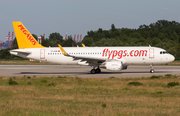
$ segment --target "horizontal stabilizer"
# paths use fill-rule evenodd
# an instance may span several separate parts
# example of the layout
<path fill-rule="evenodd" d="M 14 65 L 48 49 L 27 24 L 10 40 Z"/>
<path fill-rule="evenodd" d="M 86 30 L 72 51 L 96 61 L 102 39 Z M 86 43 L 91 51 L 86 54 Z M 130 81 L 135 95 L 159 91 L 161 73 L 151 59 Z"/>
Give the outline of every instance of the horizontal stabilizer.
<path fill-rule="evenodd" d="M 10 52 L 10 54 L 19 56 L 24 57 L 28 56 L 28 55 L 32 53 L 28 51 L 20 51 L 19 49 L 16 49 L 8 51 Z"/>

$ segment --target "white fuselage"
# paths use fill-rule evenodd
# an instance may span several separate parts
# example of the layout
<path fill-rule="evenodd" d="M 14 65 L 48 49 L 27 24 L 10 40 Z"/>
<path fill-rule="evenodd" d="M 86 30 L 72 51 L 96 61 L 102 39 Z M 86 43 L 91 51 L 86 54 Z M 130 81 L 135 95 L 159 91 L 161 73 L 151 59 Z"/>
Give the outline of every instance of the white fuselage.
<path fill-rule="evenodd" d="M 103 58 L 107 61 L 112 61 L 114 60 L 123 62 L 123 65 L 138 64 L 161 64 L 168 63 L 174 61 L 174 56 L 170 54 L 169 54 L 163 49 L 156 47 L 63 47 L 64 49 L 69 55 L 76 56 L 92 57 L 97 58 Z M 59 48 L 60 47 L 50 47 L 48 48 L 39 48 L 23 49 L 19 49 L 11 50 L 10 52 L 11 54 L 26 58 L 33 59 L 38 61 L 42 61 L 52 63 L 54 63 L 66 65 L 83 65 L 83 63 L 81 63 L 81 60 L 74 60 L 72 57 L 64 56 Z M 84 61 L 84 65 L 86 64 Z"/>

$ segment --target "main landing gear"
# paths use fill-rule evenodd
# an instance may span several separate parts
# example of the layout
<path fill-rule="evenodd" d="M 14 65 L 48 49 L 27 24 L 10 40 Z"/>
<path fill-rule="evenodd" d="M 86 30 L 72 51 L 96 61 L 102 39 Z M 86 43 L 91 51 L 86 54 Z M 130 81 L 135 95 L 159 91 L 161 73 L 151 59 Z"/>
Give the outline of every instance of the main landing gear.
<path fill-rule="evenodd" d="M 150 73 L 154 73 L 155 72 L 152 65 L 150 65 Z"/>
<path fill-rule="evenodd" d="M 100 73 L 101 71 L 101 70 L 98 65 L 97 69 L 94 65 L 92 71 L 91 69 L 91 74 Z M 95 68 L 96 68 L 96 69 L 95 70 Z"/>

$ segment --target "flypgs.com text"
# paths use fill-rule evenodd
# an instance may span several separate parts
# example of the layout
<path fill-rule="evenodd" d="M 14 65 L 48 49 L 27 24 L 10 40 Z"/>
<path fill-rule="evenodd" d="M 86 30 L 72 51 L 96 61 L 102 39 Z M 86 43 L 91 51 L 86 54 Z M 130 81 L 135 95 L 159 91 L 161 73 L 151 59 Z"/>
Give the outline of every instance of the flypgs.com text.
<path fill-rule="evenodd" d="M 31 34 L 29 33 L 28 32 L 23 25 L 18 25 L 19 28 L 20 26 L 20 30 L 26 35 L 28 40 L 30 40 L 33 45 L 35 45 L 37 43 L 33 38 Z"/>
<path fill-rule="evenodd" d="M 113 59 L 116 57 L 118 58 L 116 59 L 121 59 L 123 57 L 134 57 L 147 56 L 147 50 L 131 50 L 128 55 L 128 51 L 126 50 L 121 50 L 117 51 L 119 50 L 114 50 L 104 49 L 103 52 L 102 57 L 108 57 L 109 60 L 112 56 L 112 60 Z"/>

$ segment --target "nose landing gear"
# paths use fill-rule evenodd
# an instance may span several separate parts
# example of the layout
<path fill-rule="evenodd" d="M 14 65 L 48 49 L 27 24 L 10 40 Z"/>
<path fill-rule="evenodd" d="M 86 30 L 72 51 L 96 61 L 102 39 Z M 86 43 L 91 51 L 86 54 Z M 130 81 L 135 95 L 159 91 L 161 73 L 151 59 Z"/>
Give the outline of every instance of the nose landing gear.
<path fill-rule="evenodd" d="M 154 73 L 155 72 L 152 65 L 150 65 L 150 73 Z"/>

